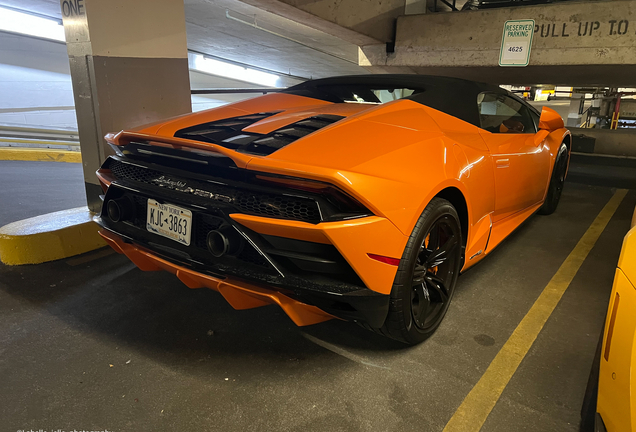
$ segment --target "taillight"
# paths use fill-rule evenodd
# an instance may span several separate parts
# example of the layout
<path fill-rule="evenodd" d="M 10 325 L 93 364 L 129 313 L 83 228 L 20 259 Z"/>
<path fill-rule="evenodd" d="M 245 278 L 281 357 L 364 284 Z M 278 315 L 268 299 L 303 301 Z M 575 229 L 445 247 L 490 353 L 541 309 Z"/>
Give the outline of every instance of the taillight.
<path fill-rule="evenodd" d="M 256 179 L 263 180 L 269 182 L 280 184 L 290 188 L 311 192 L 318 193 L 325 191 L 328 187 L 329 188 L 333 187 L 329 184 L 311 180 L 290 178 L 284 177 L 273 177 L 261 175 L 256 175 Z"/>

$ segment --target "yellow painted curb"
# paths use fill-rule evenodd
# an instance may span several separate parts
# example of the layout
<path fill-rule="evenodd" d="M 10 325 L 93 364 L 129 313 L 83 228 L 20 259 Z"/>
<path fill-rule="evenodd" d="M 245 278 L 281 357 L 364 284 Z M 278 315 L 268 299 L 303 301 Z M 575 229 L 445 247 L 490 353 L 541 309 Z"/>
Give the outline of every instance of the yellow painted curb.
<path fill-rule="evenodd" d="M 37 264 L 69 257 L 80 254 L 106 246 L 105 242 L 98 234 L 99 227 L 92 219 L 92 215 L 86 206 L 73 209 L 51 213 L 12 223 L 0 228 L 0 261 L 8 265 Z"/>
<path fill-rule="evenodd" d="M 76 163 L 81 163 L 81 153 L 79 152 L 65 150 L 30 148 L 1 147 L 0 150 L 0 160 L 42 161 L 65 162 Z"/>

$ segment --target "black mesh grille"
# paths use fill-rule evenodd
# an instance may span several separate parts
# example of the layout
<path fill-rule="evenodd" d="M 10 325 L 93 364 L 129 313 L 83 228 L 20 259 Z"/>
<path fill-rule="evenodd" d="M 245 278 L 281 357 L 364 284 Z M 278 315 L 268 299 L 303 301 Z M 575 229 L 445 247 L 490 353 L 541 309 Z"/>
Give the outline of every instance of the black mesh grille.
<path fill-rule="evenodd" d="M 305 136 L 344 118 L 336 115 L 321 115 L 305 119 L 283 127 L 265 135 L 242 131 L 252 124 L 276 113 L 260 113 L 254 115 L 231 118 L 199 125 L 179 130 L 175 133 L 175 137 L 213 143 L 242 152 L 259 155 L 268 155 L 284 147 Z"/>
<path fill-rule="evenodd" d="M 320 223 L 321 215 L 317 203 L 313 200 L 299 197 L 261 193 L 224 186 L 216 186 L 212 184 L 165 174 L 155 170 L 145 168 L 141 166 L 122 162 L 113 158 L 109 167 L 116 179 L 132 181 L 153 185 L 158 185 L 154 180 L 162 176 L 167 177 L 174 181 L 180 181 L 186 183 L 188 187 L 222 195 L 231 199 L 231 205 L 240 213 L 269 217 L 302 221 L 312 223 Z M 184 198 L 203 200 L 214 204 L 214 200 L 200 197 L 184 192 L 182 192 Z M 145 203 L 143 203 L 143 209 L 139 209 L 142 213 L 142 222 L 145 227 Z"/>
<path fill-rule="evenodd" d="M 148 169 L 137 165 L 127 164 L 114 160 L 110 163 L 109 168 L 115 177 L 119 179 L 123 179 L 146 183 L 151 183 L 151 181 L 162 174 L 158 171 Z"/>
<path fill-rule="evenodd" d="M 320 215 L 317 207 L 314 202 L 306 200 L 301 201 L 295 198 L 282 196 L 275 196 L 264 198 L 258 196 L 245 194 L 240 194 L 236 200 L 236 207 L 247 213 L 256 214 L 277 218 L 283 217 L 287 219 L 302 220 L 320 220 Z"/>
<path fill-rule="evenodd" d="M 145 228 L 146 224 L 147 208 L 147 198 L 135 195 L 132 197 L 134 204 L 134 217 L 133 222 L 137 227 Z"/>

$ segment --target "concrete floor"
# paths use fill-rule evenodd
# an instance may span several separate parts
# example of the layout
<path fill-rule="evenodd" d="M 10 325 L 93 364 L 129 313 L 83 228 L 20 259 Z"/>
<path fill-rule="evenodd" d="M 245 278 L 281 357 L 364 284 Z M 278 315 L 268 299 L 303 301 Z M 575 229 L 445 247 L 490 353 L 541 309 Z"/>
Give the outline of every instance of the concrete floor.
<path fill-rule="evenodd" d="M 106 429 L 116 431 L 155 431 L 192 430 L 221 431 L 265 430 L 280 431 L 441 431 L 571 250 L 614 192 L 610 187 L 568 182 L 558 211 L 552 216 L 534 216 L 481 264 L 462 275 L 450 311 L 437 333 L 420 346 L 409 348 L 366 331 L 353 324 L 335 321 L 299 329 L 275 306 L 236 312 L 217 293 L 207 290 L 189 290 L 170 274 L 139 272 L 125 257 L 102 250 L 71 259 L 35 266 L 0 268 L 0 430 Z M 482 431 L 577 431 L 586 382 L 603 322 L 622 238 L 628 229 L 636 198 L 634 192 L 629 193 L 615 214 L 486 421 Z"/>
<path fill-rule="evenodd" d="M 0 227 L 15 221 L 40 215 L 45 213 L 63 210 L 86 205 L 82 165 L 77 163 L 40 162 L 20 161 L 3 161 L 0 164 Z"/>

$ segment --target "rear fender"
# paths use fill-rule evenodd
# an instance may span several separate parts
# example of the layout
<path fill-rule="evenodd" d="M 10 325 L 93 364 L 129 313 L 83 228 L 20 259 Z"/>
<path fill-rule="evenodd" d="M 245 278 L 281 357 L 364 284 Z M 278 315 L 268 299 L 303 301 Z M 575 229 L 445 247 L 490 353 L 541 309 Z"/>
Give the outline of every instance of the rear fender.
<path fill-rule="evenodd" d="M 561 144 L 569 138 L 571 143 L 571 133 L 567 128 L 562 128 L 554 131 L 549 134 L 546 139 L 546 145 L 548 145 L 550 152 L 551 167 L 550 172 L 551 173 Z M 571 152 L 571 146 L 570 144 L 569 149 Z"/>
<path fill-rule="evenodd" d="M 445 198 L 445 192 L 451 189 L 454 189 L 460 192 L 465 202 L 467 211 L 466 218 L 466 225 L 468 228 L 468 232 L 462 232 L 465 249 L 465 263 L 462 271 L 471 266 L 483 258 L 492 225 L 490 217 L 490 213 L 482 214 L 475 214 L 475 206 L 471 199 L 465 184 L 455 179 L 448 179 L 436 187 L 421 204 L 416 218 L 414 219 L 413 228 L 423 211 L 433 198 L 441 196 Z"/>

